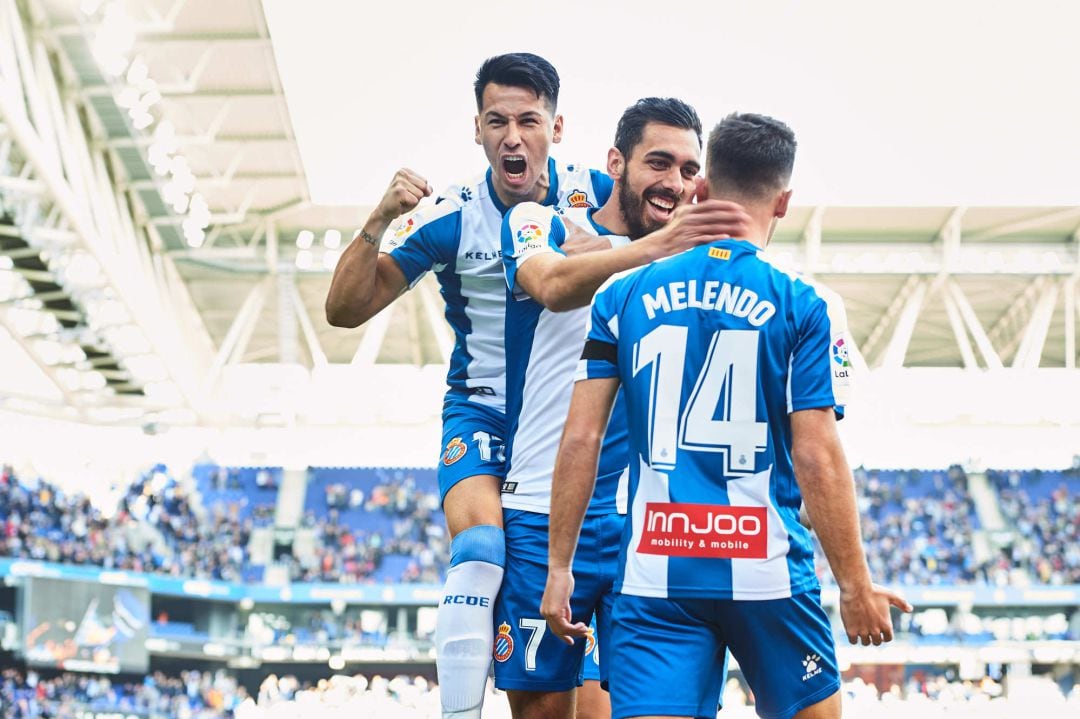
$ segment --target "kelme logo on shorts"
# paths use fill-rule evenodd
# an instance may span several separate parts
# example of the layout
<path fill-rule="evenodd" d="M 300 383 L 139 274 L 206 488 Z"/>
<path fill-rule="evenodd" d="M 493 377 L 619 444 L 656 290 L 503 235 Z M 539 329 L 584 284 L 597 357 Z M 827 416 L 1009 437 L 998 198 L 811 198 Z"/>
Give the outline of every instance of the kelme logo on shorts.
<path fill-rule="evenodd" d="M 813 653 L 806 656 L 802 663 L 806 673 L 802 676 L 802 681 L 806 681 L 822 672 L 822 668 L 819 663 L 821 661 L 821 657 L 815 653 Z"/>
<path fill-rule="evenodd" d="M 454 437 L 447 445 L 445 449 L 442 461 L 445 466 L 450 466 L 462 458 L 466 454 L 468 447 L 462 440 L 461 437 Z"/>
<path fill-rule="evenodd" d="M 498 633 L 495 639 L 493 655 L 495 660 L 501 663 L 507 661 L 512 655 L 514 648 L 514 641 L 510 634 L 510 625 L 504 622 L 498 627 Z"/>

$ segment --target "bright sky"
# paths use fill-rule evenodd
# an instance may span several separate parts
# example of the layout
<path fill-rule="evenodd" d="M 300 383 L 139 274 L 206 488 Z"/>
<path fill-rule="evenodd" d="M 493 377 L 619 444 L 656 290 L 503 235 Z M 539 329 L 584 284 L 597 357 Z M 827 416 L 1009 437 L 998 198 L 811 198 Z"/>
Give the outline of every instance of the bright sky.
<path fill-rule="evenodd" d="M 471 84 L 477 67 L 488 55 L 527 50 L 549 58 L 563 77 L 559 111 L 566 117 L 565 140 L 552 153 L 560 159 L 602 167 L 621 110 L 643 95 L 674 95 L 695 105 L 707 128 L 733 110 L 768 113 L 792 125 L 800 144 L 794 181 L 796 205 L 1076 205 L 1080 201 L 1080 3 L 1068 1 L 910 0 L 900 3 L 777 0 L 773 2 L 594 0 L 526 6 L 503 1 L 361 3 L 329 0 L 264 0 L 277 60 L 314 201 L 321 204 L 375 204 L 398 166 L 408 166 L 426 176 L 437 189 L 486 169 L 484 154 L 472 140 L 475 108 Z"/>

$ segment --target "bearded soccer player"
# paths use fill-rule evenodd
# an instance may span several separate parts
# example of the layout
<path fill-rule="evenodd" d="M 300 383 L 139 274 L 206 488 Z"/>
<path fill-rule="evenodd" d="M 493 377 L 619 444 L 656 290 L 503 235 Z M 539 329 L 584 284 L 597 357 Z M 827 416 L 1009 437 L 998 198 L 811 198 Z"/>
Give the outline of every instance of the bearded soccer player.
<path fill-rule="evenodd" d="M 513 715 L 519 719 L 570 717 L 574 704 L 574 688 L 581 683 L 582 655 L 587 642 L 569 646 L 548 632 L 537 610 L 547 573 L 547 534 L 552 472 L 562 427 L 569 406 L 573 377 L 588 317 L 587 302 L 602 282 L 614 273 L 680 252 L 712 239 L 716 232 L 736 234 L 746 232 L 745 218 L 733 203 L 714 201 L 691 205 L 697 186 L 701 148 L 701 123 L 693 108 L 672 98 L 645 98 L 626 110 L 619 123 L 614 146 L 609 152 L 608 169 L 616 184 L 611 198 L 600 209 L 574 206 L 562 211 L 526 202 L 514 208 L 504 221 L 501 251 L 511 296 L 506 311 L 507 403 L 507 478 L 503 488 L 504 523 L 507 539 L 506 574 L 494 615 L 498 628 L 495 656 L 496 687 L 508 690 Z M 628 456 L 627 433 L 623 410 L 616 407 L 604 441 L 594 499 L 589 508 L 578 551 L 579 583 L 574 598 L 574 616 L 587 623 L 596 613 L 599 649 L 599 679 L 606 679 L 606 641 L 616 570 L 617 547 L 622 530 Z M 612 249 L 569 257 L 562 250 L 566 234 L 565 220 L 611 242 Z M 590 714 L 603 714 L 602 707 L 593 707 Z"/>
<path fill-rule="evenodd" d="M 850 641 L 876 645 L 892 640 L 890 605 L 911 611 L 906 601 L 872 583 L 861 544 L 853 481 L 837 433 L 850 378 L 834 359 L 846 345 L 846 320 L 840 298 L 821 286 L 772 266 L 760 253 L 789 204 L 795 140 L 789 127 L 767 116 L 730 115 L 711 132 L 708 148 L 708 196 L 739 202 L 751 216 L 753 229 L 746 239 L 722 239 L 622 275 L 597 292 L 553 481 L 549 575 L 541 609 L 553 632 L 566 637 L 585 636 L 587 629 L 573 614 L 571 598 L 576 576 L 575 547 L 592 491 L 603 432 L 620 386 L 625 393 L 631 445 L 630 505 L 621 543 L 609 662 L 613 717 L 714 717 L 720 696 L 725 648 L 735 656 L 756 697 L 758 715 L 772 719 L 833 719 L 840 716 L 839 675 L 828 617 L 821 606 L 811 538 L 797 517 L 803 500 L 839 584 L 841 616 Z"/>

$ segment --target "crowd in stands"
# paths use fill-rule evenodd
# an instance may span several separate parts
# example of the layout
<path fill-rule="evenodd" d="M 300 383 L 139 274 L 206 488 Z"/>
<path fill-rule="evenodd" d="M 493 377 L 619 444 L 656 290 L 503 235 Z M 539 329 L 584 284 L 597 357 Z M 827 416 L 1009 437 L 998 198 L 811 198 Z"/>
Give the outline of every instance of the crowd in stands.
<path fill-rule="evenodd" d="M 16 669 L 5 669 L 0 674 L 0 703 L 5 719 L 37 719 L 42 716 L 57 719 L 77 719 L 86 711 L 111 712 L 132 712 L 159 717 L 171 717 L 177 719 L 215 719 L 234 716 L 235 709 L 248 699 L 247 691 L 233 677 L 222 671 L 215 672 L 185 671 L 178 677 L 168 677 L 158 672 L 145 676 L 140 682 L 122 682 L 105 676 L 64 673 L 53 677 L 44 677 L 33 671 L 22 672 Z"/>
<path fill-rule="evenodd" d="M 87 710 L 102 712 L 132 712 L 151 717 L 186 719 L 289 719 L 316 716 L 326 719 L 391 716 L 406 719 L 430 719 L 440 716 L 438 687 L 421 677 L 399 676 L 393 678 L 337 675 L 312 683 L 299 681 L 295 676 L 268 674 L 252 696 L 225 672 L 186 671 L 176 678 L 153 673 L 140 682 L 123 682 L 105 677 L 68 674 L 49 678 L 7 668 L 0 673 L 0 707 L 9 719 L 77 719 Z M 1009 719 L 1036 705 L 1048 716 L 1072 716 L 1080 707 L 1080 687 L 1063 688 L 1047 677 L 1033 677 L 1008 687 L 988 676 L 974 681 L 916 670 L 901 682 L 879 687 L 857 676 L 842 682 L 841 693 L 845 714 L 874 716 L 889 719 L 912 716 L 913 711 L 925 719 L 978 716 L 982 719 Z M 721 717 L 748 719 L 755 716 L 753 697 L 739 678 L 732 676 L 725 687 Z M 489 688 L 483 715 L 491 719 L 510 719 L 507 699 Z"/>
<path fill-rule="evenodd" d="M 306 512 L 302 526 L 316 530 L 319 545 L 313 562 L 305 564 L 296 560 L 293 574 L 296 581 L 332 581 L 359 582 L 370 579 L 387 555 L 409 557 L 410 561 L 393 580 L 405 583 L 439 583 L 449 559 L 449 540 L 441 519 L 435 520 L 440 507 L 437 493 L 419 488 L 411 474 L 400 478 L 391 478 L 374 486 L 367 497 L 360 488 L 349 488 L 341 483 L 328 484 L 325 491 L 327 512 L 322 520 L 313 509 Z M 378 526 L 388 529 L 358 529 L 340 520 L 340 511 L 359 508 L 391 520 L 388 524 L 379 521 Z"/>
<path fill-rule="evenodd" d="M 7 466 L 0 471 L 0 556 L 226 581 L 250 581 L 253 562 L 249 547 L 254 530 L 273 525 L 274 507 L 264 499 L 275 495 L 280 471 L 250 470 L 244 477 L 234 468 L 212 467 L 202 496 L 190 482 L 178 481 L 164 466 L 155 467 L 127 487 L 114 508 L 95 507 L 85 495 L 67 492 L 41 479 L 22 480 Z M 978 519 L 963 470 L 956 466 L 946 471 L 855 471 L 864 543 L 873 579 L 888 584 L 1080 584 L 1080 475 L 1062 472 L 1041 480 L 1039 473 L 989 472 L 988 476 L 1000 499 L 1000 509 L 1014 537 L 998 551 L 972 552 Z M 440 583 L 448 561 L 449 540 L 434 486 L 428 487 L 408 471 L 380 472 L 366 485 L 331 480 L 314 499 L 310 497 L 300 528 L 314 536 L 310 552 L 259 561 L 279 561 L 290 581 Z M 818 567 L 824 585 L 835 583 L 819 546 Z M 246 493 L 262 497 L 263 504 L 246 505 Z M 216 499 L 207 507 L 206 495 Z"/>
<path fill-rule="evenodd" d="M 991 562 L 978 563 L 971 549 L 976 516 L 973 502 L 967 490 L 967 479 L 961 467 L 952 467 L 948 471 L 922 472 L 915 470 L 888 473 L 884 478 L 881 472 L 859 468 L 854 471 L 864 545 L 871 574 L 876 582 L 889 584 L 966 584 L 991 582 L 994 568 Z M 835 581 L 819 544 L 817 550 L 817 565 L 823 584 L 832 585 Z"/>
<path fill-rule="evenodd" d="M 248 538 L 255 523 L 268 521 L 270 515 L 261 508 L 243 522 L 220 506 L 198 514 L 188 493 L 160 465 L 133 482 L 119 501 L 114 513 L 107 516 L 83 494 L 70 494 L 45 480 L 22 481 L 8 466 L 0 470 L 0 520 L 3 529 L 0 539 L 0 556 L 95 566 L 111 569 L 220 580 L 239 580 L 247 559 Z"/>
<path fill-rule="evenodd" d="M 1041 584 L 1080 584 L 1080 472 L 1061 473 L 1061 477 L 1044 478 L 1041 473 L 1029 473 L 1027 477 L 1018 472 L 993 472 L 988 475 L 997 487 L 1002 514 L 1016 529 L 1016 538 L 1012 545 L 1003 550 L 998 562 L 1004 567 L 1028 568 L 1033 575 L 1033 582 Z"/>

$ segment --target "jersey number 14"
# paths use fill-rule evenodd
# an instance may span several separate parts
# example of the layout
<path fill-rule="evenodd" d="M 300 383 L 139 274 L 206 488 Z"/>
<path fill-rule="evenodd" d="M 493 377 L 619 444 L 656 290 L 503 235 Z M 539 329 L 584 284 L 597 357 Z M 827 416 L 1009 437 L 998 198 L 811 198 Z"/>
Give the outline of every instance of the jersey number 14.
<path fill-rule="evenodd" d="M 653 329 L 634 346 L 633 367 L 635 376 L 651 366 L 649 397 L 649 465 L 656 470 L 669 471 L 676 467 L 677 450 L 723 453 L 725 474 L 745 475 L 755 472 L 756 453 L 767 449 L 767 423 L 757 421 L 758 348 L 760 331 L 754 330 L 723 330 L 713 333 L 705 359 L 681 415 L 683 379 L 688 369 L 686 365 L 687 327 L 664 324 Z"/>

